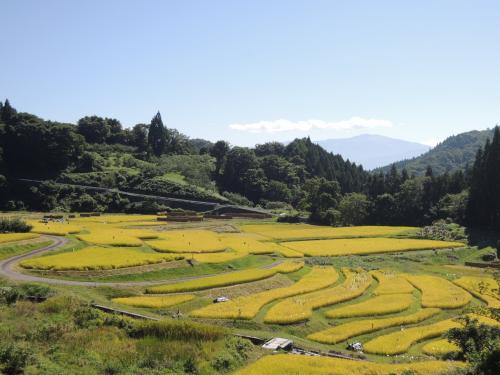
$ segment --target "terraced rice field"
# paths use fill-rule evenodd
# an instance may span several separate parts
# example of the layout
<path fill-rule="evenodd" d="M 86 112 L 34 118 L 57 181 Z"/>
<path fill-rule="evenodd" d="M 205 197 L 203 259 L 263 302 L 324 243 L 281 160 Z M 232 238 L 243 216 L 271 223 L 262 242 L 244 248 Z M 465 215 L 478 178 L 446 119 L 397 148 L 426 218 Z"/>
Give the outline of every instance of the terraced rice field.
<path fill-rule="evenodd" d="M 34 233 L 60 236 L 64 236 L 68 234 L 78 233 L 82 231 L 82 227 L 78 225 L 67 223 L 60 223 L 56 222 L 42 223 L 38 221 L 27 221 L 33 227 L 31 231 Z"/>
<path fill-rule="evenodd" d="M 176 231 L 160 232 L 160 239 L 146 242 L 149 246 L 158 251 L 164 252 L 185 253 L 200 253 L 223 252 L 228 246 L 223 240 L 223 239 L 214 232 L 202 230 L 187 230 L 183 231 Z"/>
<path fill-rule="evenodd" d="M 495 279 L 488 277 L 484 277 L 464 276 L 460 278 L 452 281 L 457 285 L 465 289 L 478 298 L 486 303 L 489 307 L 494 308 L 500 308 L 500 290 L 499 292 L 500 286 Z"/>
<path fill-rule="evenodd" d="M 210 305 L 192 312 L 190 316 L 207 318 L 228 319 L 250 319 L 254 318 L 262 307 L 271 302 L 279 299 L 302 294 L 327 287 L 335 283 L 338 278 L 338 273 L 333 267 L 313 267 L 311 271 L 294 284 L 288 287 L 278 288 L 263 292 L 240 297 L 224 303 Z"/>
<path fill-rule="evenodd" d="M 20 265 L 24 268 L 29 269 L 52 270 L 56 271 L 71 270 L 104 270 L 128 267 L 167 262 L 179 259 L 176 255 L 149 253 L 127 248 L 107 248 L 94 246 L 75 251 L 35 258 L 23 261 Z"/>
<path fill-rule="evenodd" d="M 310 238 L 310 239 L 319 238 L 339 238 L 372 237 L 387 236 L 416 231 L 416 228 L 412 227 L 367 226 L 349 227 L 340 228 L 326 227 L 320 227 L 304 224 L 258 224 L 256 225 L 243 225 L 240 229 L 244 232 L 256 233 L 266 237 L 278 240 L 288 240 Z"/>
<path fill-rule="evenodd" d="M 440 361 L 427 361 L 410 363 L 390 364 L 348 360 L 344 359 L 323 357 L 316 357 L 296 355 L 279 354 L 265 356 L 248 366 L 234 373 L 236 375 L 252 375 L 256 374 L 263 375 L 307 374 L 324 375 L 379 375 L 398 374 L 409 372 L 419 375 L 435 375 L 442 374 L 465 367 L 463 363 L 458 362 Z"/>
<path fill-rule="evenodd" d="M 422 292 L 422 307 L 435 307 L 447 309 L 463 307 L 471 301 L 472 297 L 469 293 L 445 279 L 436 276 L 422 275 L 406 275 L 407 280 Z"/>
<path fill-rule="evenodd" d="M 425 344 L 422 348 L 422 352 L 426 354 L 438 357 L 441 357 L 445 355 L 459 351 L 459 347 L 453 343 L 450 342 L 446 339 L 437 339 L 439 340 L 434 340 Z"/>
<path fill-rule="evenodd" d="M 39 234 L 35 233 L 0 233 L 0 243 L 4 243 L 11 242 L 27 240 L 37 238 L 39 237 Z"/>
<path fill-rule="evenodd" d="M 308 338 L 315 341 L 328 344 L 333 344 L 347 340 L 349 338 L 391 327 L 402 325 L 414 324 L 425 320 L 439 313 L 439 309 L 430 308 L 428 309 L 423 309 L 413 314 L 388 318 L 374 319 L 358 320 L 343 324 L 309 335 Z"/>
<path fill-rule="evenodd" d="M 414 327 L 381 336 L 367 342 L 364 346 L 364 350 L 368 353 L 386 355 L 392 355 L 404 353 L 415 343 L 442 335 L 452 328 L 458 328 L 462 326 L 463 322 L 457 319 L 447 319 L 428 325 Z M 485 317 L 472 314 L 469 317 L 476 319 L 481 324 L 500 326 L 500 323 L 492 319 Z"/>
<path fill-rule="evenodd" d="M 169 307 L 193 300 L 195 297 L 194 295 L 184 294 L 179 295 L 157 296 L 141 296 L 127 297 L 115 298 L 111 300 L 114 302 L 120 304 L 132 306 L 136 307 L 157 308 L 164 308 Z"/>
<path fill-rule="evenodd" d="M 405 239 L 387 238 L 357 238 L 355 239 L 344 239 L 320 240 L 284 242 L 282 245 L 309 256 L 330 256 L 359 255 L 387 253 L 431 249 L 458 248 L 465 245 L 459 242 L 452 242 L 428 240 Z"/>
<path fill-rule="evenodd" d="M 328 318 L 345 318 L 350 317 L 371 316 L 395 313 L 403 311 L 409 308 L 415 301 L 414 297 L 410 294 L 391 294 L 385 295 L 376 296 L 365 301 L 364 302 L 356 303 L 343 307 L 341 307 L 327 311 L 325 314 Z"/>
<path fill-rule="evenodd" d="M 371 275 L 361 270 L 355 271 L 344 269 L 343 272 L 346 277 L 345 281 L 339 286 L 301 295 L 296 297 L 290 297 L 274 305 L 267 313 L 264 320 L 266 323 L 283 324 L 288 324 L 303 321 L 309 319 L 314 309 L 353 299 L 363 294 L 370 285 L 372 281 Z"/>
<path fill-rule="evenodd" d="M 75 236 L 79 239 L 90 244 L 100 245 L 117 246 L 122 246 L 139 247 L 143 245 L 142 240 L 132 236 L 128 235 L 122 230 L 102 230 L 100 231 L 92 232 L 89 234 L 82 234 Z"/>
<path fill-rule="evenodd" d="M 414 287 L 402 276 L 393 272 L 385 270 L 380 271 L 372 271 L 371 274 L 379 283 L 373 294 L 379 295 L 411 293 L 414 291 Z"/>
<path fill-rule="evenodd" d="M 145 267 L 162 284 L 148 287 L 139 286 L 132 294 L 140 292 L 145 294 L 109 299 L 112 303 L 148 309 L 148 314 L 161 316 L 164 312 L 156 309 L 178 309 L 186 319 L 223 320 L 216 324 L 254 329 L 275 336 L 295 335 L 314 347 L 344 350 L 348 340 L 361 340 L 367 354 L 388 356 L 409 352 L 440 357 L 457 349 L 442 337 L 450 328 L 461 327 L 464 321 L 454 319 L 464 313 L 465 309 L 482 302 L 493 308 L 499 308 L 498 286 L 492 277 L 461 276 L 452 281 L 436 275 L 433 252 L 418 253 L 429 261 L 408 264 L 389 253 L 417 250 L 463 248 L 463 243 L 401 238 L 402 234 L 416 230 L 409 227 L 353 227 L 345 228 L 319 227 L 303 224 L 248 224 L 240 226 L 241 232 L 236 234 L 240 221 L 230 224 L 222 223 L 219 230 L 212 227 L 213 223 L 201 226 L 176 224 L 174 228 L 163 222 L 159 228 L 155 215 L 104 215 L 99 217 L 79 218 L 67 223 L 34 223 L 38 232 L 63 235 L 77 232 L 74 238 L 92 245 L 79 250 L 27 259 L 20 264 L 23 268 L 60 271 L 106 270 L 166 262 L 178 259 L 189 260 L 159 267 Z M 432 361 L 403 364 L 345 361 L 331 358 L 288 355 L 265 356 L 237 374 L 303 374 L 384 374 L 411 370 L 418 374 L 433 374 L 464 365 L 459 363 Z M 32 238 L 39 234 L 0 234 L 0 243 Z M 208 303 L 220 292 L 230 299 L 222 303 Z M 121 270 L 111 274 L 121 276 L 127 272 L 138 278 L 134 271 Z M 500 324 L 490 319 L 479 317 L 481 324 Z M 360 259 L 355 255 L 381 254 Z M 262 264 L 274 264 L 272 268 L 263 268 Z M 458 275 L 467 275 L 466 271 L 457 271 Z M 328 258 L 301 259 L 315 256 Z M 404 258 L 413 261 L 414 255 Z M 340 268 L 347 263 L 351 268 Z M 455 254 L 467 251 L 460 249 Z"/>
<path fill-rule="evenodd" d="M 301 262 L 285 262 L 270 269 L 252 269 L 233 272 L 181 282 L 147 288 L 146 292 L 152 294 L 158 294 L 178 292 L 193 291 L 220 287 L 250 282 L 264 279 L 272 276 L 278 273 L 287 273 L 297 271 L 305 265 Z"/>

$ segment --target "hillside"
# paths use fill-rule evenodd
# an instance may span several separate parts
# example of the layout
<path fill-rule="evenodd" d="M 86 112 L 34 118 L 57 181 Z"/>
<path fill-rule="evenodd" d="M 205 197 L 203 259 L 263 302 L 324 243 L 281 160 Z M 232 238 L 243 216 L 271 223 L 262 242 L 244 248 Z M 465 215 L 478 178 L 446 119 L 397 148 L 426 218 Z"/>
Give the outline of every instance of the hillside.
<path fill-rule="evenodd" d="M 416 157 L 424 153 L 429 150 L 429 146 L 413 142 L 378 135 L 364 134 L 356 137 L 324 140 L 316 142 L 321 146 L 328 151 L 340 155 L 344 158 L 361 165 L 368 170 L 383 166 L 401 160 Z"/>
<path fill-rule="evenodd" d="M 435 174 L 442 174 L 446 172 L 453 172 L 467 167 L 473 164 L 477 150 L 484 145 L 487 139 L 492 137 L 493 133 L 493 129 L 488 129 L 481 131 L 476 130 L 455 135 L 449 137 L 432 149 L 420 156 L 413 158 L 400 161 L 394 164 L 399 171 L 405 167 L 409 174 L 421 175 L 425 174 L 427 166 L 431 166 Z M 391 164 L 376 170 L 381 170 L 385 172 L 389 171 Z"/>

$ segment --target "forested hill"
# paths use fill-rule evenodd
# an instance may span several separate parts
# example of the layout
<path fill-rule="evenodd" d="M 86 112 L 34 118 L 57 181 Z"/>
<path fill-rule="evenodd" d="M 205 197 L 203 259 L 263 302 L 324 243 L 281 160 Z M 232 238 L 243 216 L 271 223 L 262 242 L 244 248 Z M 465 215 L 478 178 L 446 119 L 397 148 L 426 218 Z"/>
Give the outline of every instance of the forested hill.
<path fill-rule="evenodd" d="M 493 128 L 481 131 L 471 131 L 448 137 L 448 138 L 429 151 L 420 156 L 410 159 L 400 161 L 394 164 L 398 170 L 406 169 L 409 174 L 424 175 L 429 165 L 435 174 L 442 174 L 446 172 L 454 172 L 458 170 L 464 170 L 467 166 L 472 167 L 478 149 L 483 146 L 488 138 L 492 139 L 493 133 Z M 387 172 L 391 169 L 391 164 L 376 170 L 376 172 L 380 171 Z"/>
<path fill-rule="evenodd" d="M 51 210 L 112 210 L 119 211 L 138 208 L 122 197 L 112 196 L 90 195 L 68 189 L 57 189 L 50 184 L 28 190 L 19 185 L 18 180 L 27 178 L 62 182 L 69 185 L 88 185 L 182 198 L 266 206 L 270 202 L 278 202 L 282 205 L 297 205 L 305 196 L 304 186 L 307 181 L 317 181 L 306 186 L 320 186 L 322 181 L 332 182 L 341 194 L 362 190 L 369 176 L 361 167 L 327 151 L 312 142 L 309 138 L 297 139 L 287 145 L 275 142 L 258 145 L 254 148 L 232 147 L 225 141 L 211 142 L 200 139 L 192 139 L 165 125 L 159 113 L 150 122 L 137 124 L 131 128 L 124 128 L 118 119 L 89 116 L 83 117 L 75 124 L 48 121 L 29 113 L 19 112 L 7 101 L 0 103 L 0 189 L 2 193 L 0 208 Z"/>

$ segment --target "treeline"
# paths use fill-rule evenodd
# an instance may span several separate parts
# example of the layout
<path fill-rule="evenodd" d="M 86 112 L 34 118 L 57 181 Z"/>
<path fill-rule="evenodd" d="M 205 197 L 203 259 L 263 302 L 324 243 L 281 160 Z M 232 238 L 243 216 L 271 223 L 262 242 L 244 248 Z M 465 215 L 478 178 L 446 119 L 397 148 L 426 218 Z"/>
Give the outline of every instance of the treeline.
<path fill-rule="evenodd" d="M 134 211 L 140 209 L 140 204 L 131 202 L 117 194 L 83 194 L 78 188 L 63 188 L 50 183 L 30 188 L 19 186 L 17 178 L 51 179 L 65 183 L 118 188 L 162 195 L 261 206 L 265 208 L 294 210 L 301 215 L 307 214 L 311 221 L 328 225 L 388 224 L 423 225 L 438 219 L 450 219 L 458 223 L 499 228 L 500 202 L 500 160 L 498 127 L 493 137 L 478 153 L 474 167 L 452 173 L 435 174 L 429 166 L 424 176 L 416 176 L 394 166 L 387 172 L 369 173 L 360 166 L 326 151 L 308 138 L 296 139 L 287 145 L 275 142 L 258 145 L 254 148 L 234 147 L 224 141 L 213 143 L 200 139 L 191 139 L 175 130 L 165 126 L 158 112 L 148 124 L 139 124 L 125 130 L 118 120 L 93 116 L 84 117 L 75 124 L 66 124 L 43 120 L 31 114 L 19 113 L 6 100 L 0 107 L 0 172 L 1 206 L 11 209 Z M 154 210 L 154 206 L 149 205 L 146 210 Z"/>

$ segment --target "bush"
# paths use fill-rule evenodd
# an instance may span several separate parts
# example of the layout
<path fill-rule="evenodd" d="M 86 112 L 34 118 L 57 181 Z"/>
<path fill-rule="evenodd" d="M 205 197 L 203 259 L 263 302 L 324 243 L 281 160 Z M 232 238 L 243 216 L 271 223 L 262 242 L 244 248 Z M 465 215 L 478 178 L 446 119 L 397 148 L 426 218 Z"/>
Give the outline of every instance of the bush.
<path fill-rule="evenodd" d="M 277 220 L 278 222 L 283 223 L 297 223 L 301 222 L 301 217 L 297 214 L 293 214 L 295 215 L 287 215 L 279 216 Z"/>
<path fill-rule="evenodd" d="M 19 233 L 30 232 L 32 228 L 33 227 L 22 220 L 18 218 L 1 218 L 0 221 L 0 233 L 18 232 Z"/>
<path fill-rule="evenodd" d="M 254 205 L 250 200 L 243 196 L 239 194 L 231 192 L 223 191 L 222 196 L 228 199 L 231 203 L 244 206 L 248 206 L 253 207 Z"/>
<path fill-rule="evenodd" d="M 0 345 L 0 362 L 2 373 L 9 375 L 13 375 L 23 373 L 23 370 L 29 362 L 32 356 L 32 353 L 29 346 L 24 345 L 20 345 L 16 343 L 8 343 Z"/>

